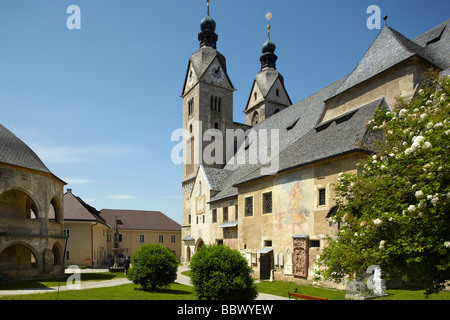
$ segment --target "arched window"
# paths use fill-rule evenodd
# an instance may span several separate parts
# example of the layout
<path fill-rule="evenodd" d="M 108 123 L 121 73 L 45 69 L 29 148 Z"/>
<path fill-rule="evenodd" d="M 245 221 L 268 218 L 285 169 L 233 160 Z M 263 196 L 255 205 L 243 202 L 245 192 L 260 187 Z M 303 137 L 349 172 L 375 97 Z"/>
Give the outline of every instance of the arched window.
<path fill-rule="evenodd" d="M 217 129 L 219 129 L 219 125 L 218 122 L 215 122 L 214 124 L 214 128 Z"/>
<path fill-rule="evenodd" d="M 188 113 L 190 116 L 193 112 L 194 106 L 194 98 L 191 98 L 188 102 Z"/>
<path fill-rule="evenodd" d="M 257 99 L 257 92 L 254 92 L 254 101 L 258 100 Z"/>
<path fill-rule="evenodd" d="M 255 111 L 252 116 L 252 120 L 251 123 L 252 125 L 256 125 L 259 121 L 259 115 L 257 111 Z"/>

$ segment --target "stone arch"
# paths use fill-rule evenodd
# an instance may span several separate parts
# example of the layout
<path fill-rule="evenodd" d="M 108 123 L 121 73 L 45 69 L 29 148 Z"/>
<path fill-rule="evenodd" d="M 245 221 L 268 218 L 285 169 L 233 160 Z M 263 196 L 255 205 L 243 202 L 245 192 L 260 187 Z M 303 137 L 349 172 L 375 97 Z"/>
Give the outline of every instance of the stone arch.
<path fill-rule="evenodd" d="M 39 275 L 39 268 L 40 264 L 39 255 L 33 247 L 22 241 L 15 241 L 0 249 L 0 268 L 6 276 L 12 279 L 35 277 Z"/>
<path fill-rule="evenodd" d="M 52 248 L 53 263 L 54 265 L 58 265 L 62 264 L 63 258 L 63 249 L 59 242 L 55 242 Z"/>
<path fill-rule="evenodd" d="M 32 219 L 36 219 L 40 217 L 41 211 L 38 206 L 38 202 L 34 198 L 28 191 L 18 187 L 14 188 L 7 189 L 0 194 L 0 218 L 11 218 Z"/>
<path fill-rule="evenodd" d="M 54 197 L 50 202 L 49 207 L 48 218 L 49 220 L 53 220 L 60 223 L 63 223 L 62 204 L 61 206 L 59 199 L 58 201 L 57 197 Z"/>
<path fill-rule="evenodd" d="M 204 240 L 203 242 L 202 238 L 199 238 L 196 243 L 195 247 L 195 251 L 196 253 L 199 249 L 205 245 Z"/>
<path fill-rule="evenodd" d="M 256 125 L 259 121 L 259 113 L 256 111 L 255 111 L 252 116 L 251 124 L 254 125 Z"/>
<path fill-rule="evenodd" d="M 190 262 L 191 256 L 191 250 L 189 244 L 186 249 L 186 262 Z"/>

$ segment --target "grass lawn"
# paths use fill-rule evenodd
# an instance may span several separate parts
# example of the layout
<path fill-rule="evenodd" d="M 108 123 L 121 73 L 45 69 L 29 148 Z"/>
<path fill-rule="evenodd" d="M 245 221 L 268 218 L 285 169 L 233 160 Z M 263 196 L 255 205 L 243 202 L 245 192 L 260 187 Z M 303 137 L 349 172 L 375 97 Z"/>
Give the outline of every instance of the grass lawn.
<path fill-rule="evenodd" d="M 60 291 L 58 298 L 60 300 L 195 300 L 195 296 L 193 294 L 193 287 L 179 284 L 172 284 L 169 289 L 163 289 L 152 292 L 143 291 L 141 287 L 133 284 L 127 284 L 118 286 L 93 289 L 77 290 Z M 51 292 L 49 293 L 45 293 L 21 295 L 0 296 L 0 300 L 56 300 L 57 294 L 56 292 Z"/>
<path fill-rule="evenodd" d="M 58 296 L 59 300 L 195 300 L 194 291 L 194 287 L 178 284 L 172 284 L 170 288 L 158 290 L 154 292 L 144 292 L 141 287 L 133 284 L 120 285 L 120 286 L 80 290 L 60 291 Z M 297 288 L 298 293 L 318 297 L 326 298 L 329 300 L 345 300 L 345 291 L 321 288 L 296 284 L 295 283 L 278 281 L 272 282 L 266 282 L 256 283 L 258 292 L 281 296 L 282 297 L 288 297 L 288 292 L 294 292 L 294 288 Z M 423 288 L 415 287 L 410 287 L 392 290 L 387 290 L 388 296 L 378 300 L 427 300 Z M 0 290 L 8 290 L 32 288 L 52 287 L 57 286 L 60 279 L 48 279 L 44 280 L 13 281 L 5 284 L 0 284 Z M 57 292 L 22 295 L 13 295 L 0 297 L 0 300 L 56 300 Z M 126 277 L 122 274 L 118 273 L 82 273 L 81 281 L 95 281 L 110 280 L 115 278 Z M 441 293 L 429 296 L 428 300 L 450 300 L 450 292 L 439 292 Z M 61 278 L 61 286 L 65 285 L 65 278 Z M 189 271 L 184 274 L 189 276 Z"/>
<path fill-rule="evenodd" d="M 281 296 L 287 298 L 288 296 L 288 292 L 294 292 L 294 289 L 297 288 L 297 293 L 316 297 L 325 298 L 329 300 L 345 300 L 345 291 L 341 290 L 328 289 L 302 285 L 290 282 L 276 281 L 273 282 L 265 281 L 256 284 L 258 292 Z"/>
<path fill-rule="evenodd" d="M 57 287 L 59 283 L 63 287 L 64 286 L 68 277 L 72 275 L 70 274 L 65 275 L 65 276 L 57 278 L 42 279 L 30 280 L 16 281 L 12 281 L 5 283 L 0 283 L 0 290 L 28 289 L 34 288 Z M 111 273 L 108 272 L 104 273 L 81 273 L 81 281 L 96 281 L 111 280 L 119 278 L 123 278 L 126 276 L 122 273 Z"/>

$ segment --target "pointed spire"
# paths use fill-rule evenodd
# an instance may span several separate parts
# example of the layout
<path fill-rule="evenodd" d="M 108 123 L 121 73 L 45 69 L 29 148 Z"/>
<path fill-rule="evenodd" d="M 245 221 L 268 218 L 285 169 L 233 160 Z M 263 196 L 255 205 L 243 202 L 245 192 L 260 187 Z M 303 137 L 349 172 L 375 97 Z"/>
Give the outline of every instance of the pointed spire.
<path fill-rule="evenodd" d="M 267 27 L 268 33 L 268 37 L 267 41 L 263 44 L 262 51 L 263 55 L 260 57 L 261 67 L 261 71 L 265 68 L 271 68 L 276 69 L 276 62 L 278 57 L 275 54 L 276 46 L 270 39 L 270 31 L 271 27 L 270 24 L 270 20 L 272 17 L 272 12 L 271 14 L 270 12 L 266 14 L 266 18 L 268 21 Z"/>
<path fill-rule="evenodd" d="M 216 23 L 210 16 L 210 8 L 209 4 L 210 0 L 207 0 L 207 15 L 201 22 L 201 31 L 198 35 L 198 39 L 200 42 L 200 48 L 205 47 L 203 46 L 211 47 L 215 49 L 216 49 L 216 43 L 218 39 L 218 35 L 215 33 Z"/>

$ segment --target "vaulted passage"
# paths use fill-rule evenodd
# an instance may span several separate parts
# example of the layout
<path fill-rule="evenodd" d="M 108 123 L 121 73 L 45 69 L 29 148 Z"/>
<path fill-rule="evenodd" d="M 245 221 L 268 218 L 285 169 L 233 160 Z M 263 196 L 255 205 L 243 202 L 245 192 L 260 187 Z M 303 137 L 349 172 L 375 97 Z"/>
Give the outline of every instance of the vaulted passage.
<path fill-rule="evenodd" d="M 0 218 L 30 219 L 36 219 L 39 213 L 36 205 L 34 201 L 25 193 L 19 190 L 10 190 L 0 195 Z"/>
<path fill-rule="evenodd" d="M 14 244 L 5 248 L 0 254 L 0 270 L 2 270 L 2 277 L 6 277 L 10 279 L 16 279 L 27 278 L 31 277 L 38 276 L 39 273 L 37 260 L 35 256 L 25 245 L 19 244 Z"/>

